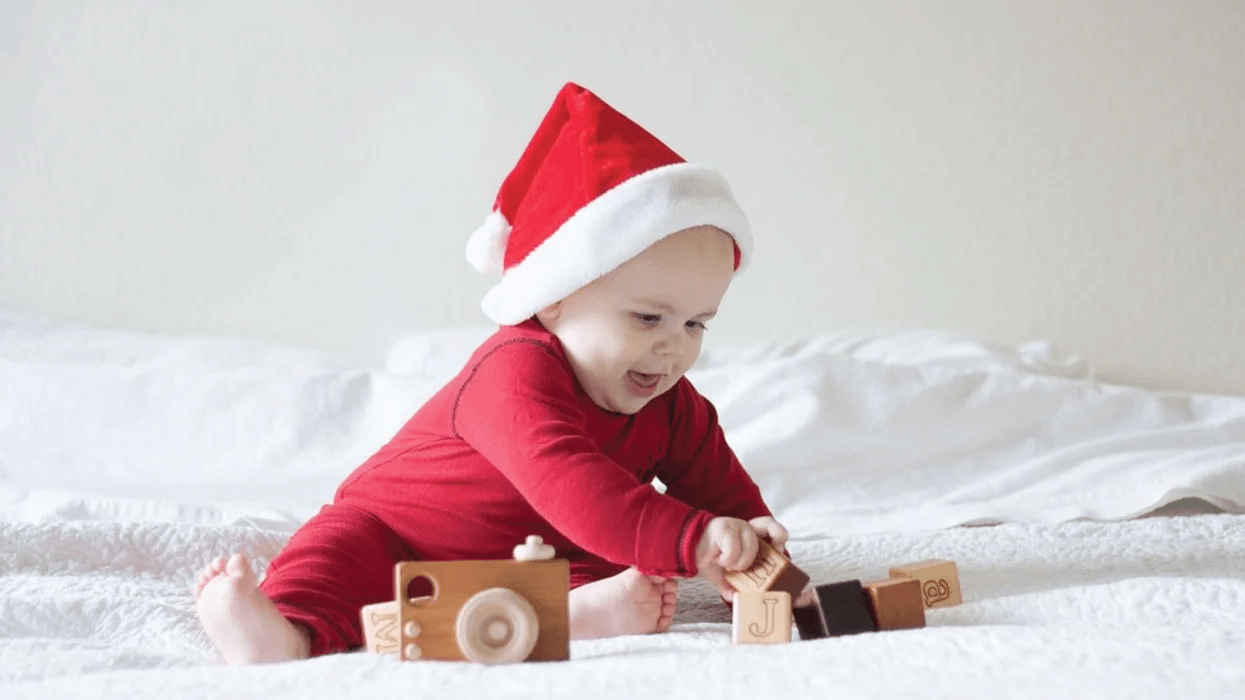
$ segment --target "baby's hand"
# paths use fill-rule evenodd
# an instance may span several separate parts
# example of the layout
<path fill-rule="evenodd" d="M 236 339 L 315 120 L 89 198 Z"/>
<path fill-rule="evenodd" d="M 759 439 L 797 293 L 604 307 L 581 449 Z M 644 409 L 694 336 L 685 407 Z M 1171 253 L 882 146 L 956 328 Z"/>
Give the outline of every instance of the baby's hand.
<path fill-rule="evenodd" d="M 785 554 L 785 543 L 788 538 L 788 531 L 772 517 L 764 516 L 748 521 L 753 530 L 763 539 L 767 540 L 781 553 Z"/>
<path fill-rule="evenodd" d="M 698 544 L 696 555 L 699 573 L 717 588 L 725 599 L 733 600 L 734 590 L 724 578 L 725 571 L 744 571 L 753 564 L 759 548 L 757 532 L 751 524 L 740 519 L 728 517 L 716 517 L 709 522 Z"/>
<path fill-rule="evenodd" d="M 771 517 L 766 516 L 752 519 L 748 523 L 757 533 L 761 537 L 768 540 L 777 550 L 785 555 L 785 543 L 788 538 L 788 530 Z M 815 590 L 810 586 L 804 589 L 793 601 L 793 607 L 805 607 L 813 604 L 815 600 Z"/>

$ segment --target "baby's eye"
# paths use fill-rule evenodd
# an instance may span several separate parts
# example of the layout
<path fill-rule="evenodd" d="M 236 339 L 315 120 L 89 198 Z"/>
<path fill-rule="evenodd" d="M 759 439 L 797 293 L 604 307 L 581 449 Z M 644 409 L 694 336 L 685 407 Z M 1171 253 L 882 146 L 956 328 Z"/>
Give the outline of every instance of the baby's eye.
<path fill-rule="evenodd" d="M 708 329 L 704 322 L 698 321 L 689 321 L 684 325 L 688 328 L 693 330 L 704 331 Z"/>
<path fill-rule="evenodd" d="M 662 319 L 661 315 L 657 314 L 633 313 L 632 315 L 643 324 L 649 326 L 654 326 L 659 325 Z"/>

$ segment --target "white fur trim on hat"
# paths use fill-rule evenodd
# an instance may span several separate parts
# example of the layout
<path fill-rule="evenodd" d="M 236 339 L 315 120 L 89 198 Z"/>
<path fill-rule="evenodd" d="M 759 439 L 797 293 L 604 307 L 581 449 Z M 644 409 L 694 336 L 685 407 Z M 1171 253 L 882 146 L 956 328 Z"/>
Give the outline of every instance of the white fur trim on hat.
<path fill-rule="evenodd" d="M 742 271 L 751 257 L 752 241 L 746 216 L 734 200 L 728 184 L 715 170 L 685 162 L 649 170 L 621 183 L 583 206 L 520 262 L 504 272 L 502 280 L 485 295 L 481 307 L 490 318 L 501 325 L 516 325 L 636 256 L 647 247 L 673 233 L 697 226 L 714 226 L 730 234 L 741 252 L 738 271 Z"/>
<path fill-rule="evenodd" d="M 501 212 L 493 210 L 467 240 L 466 257 L 469 263 L 478 271 L 485 274 L 493 274 L 502 272 L 504 265 L 504 257 L 507 241 L 512 227 Z"/>

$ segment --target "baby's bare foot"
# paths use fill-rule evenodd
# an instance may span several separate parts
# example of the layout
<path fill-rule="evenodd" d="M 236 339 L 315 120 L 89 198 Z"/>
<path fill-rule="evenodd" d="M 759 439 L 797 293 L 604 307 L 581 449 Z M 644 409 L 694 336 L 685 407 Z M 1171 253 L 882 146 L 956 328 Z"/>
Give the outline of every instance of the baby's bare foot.
<path fill-rule="evenodd" d="M 309 655 L 309 640 L 305 631 L 287 620 L 257 587 L 257 578 L 248 560 L 243 555 L 235 555 L 231 558 L 220 557 L 202 572 L 195 587 L 198 616 L 208 636 L 228 664 L 266 663 L 305 658 Z"/>
<path fill-rule="evenodd" d="M 582 639 L 666 631 L 672 623 L 677 599 L 677 581 L 656 576 L 645 576 L 633 567 L 615 576 L 588 584 L 571 591 L 569 599 L 570 625 L 571 638 Z"/>

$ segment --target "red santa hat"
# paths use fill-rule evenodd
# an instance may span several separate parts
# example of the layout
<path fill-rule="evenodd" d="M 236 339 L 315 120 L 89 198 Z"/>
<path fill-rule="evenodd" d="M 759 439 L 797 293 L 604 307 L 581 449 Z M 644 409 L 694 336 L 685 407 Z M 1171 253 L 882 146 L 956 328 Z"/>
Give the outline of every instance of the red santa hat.
<path fill-rule="evenodd" d="M 686 228 L 704 225 L 715 226 L 735 238 L 737 274 L 751 258 L 752 242 L 748 223 L 723 177 L 709 168 L 689 163 L 655 137 L 581 86 L 569 83 L 563 87 L 514 169 L 505 179 L 497 195 L 492 212 L 467 241 L 467 259 L 484 274 L 502 273 L 501 281 L 486 294 L 481 307 L 491 319 L 502 325 L 518 324 L 636 256 L 653 243 Z"/>

